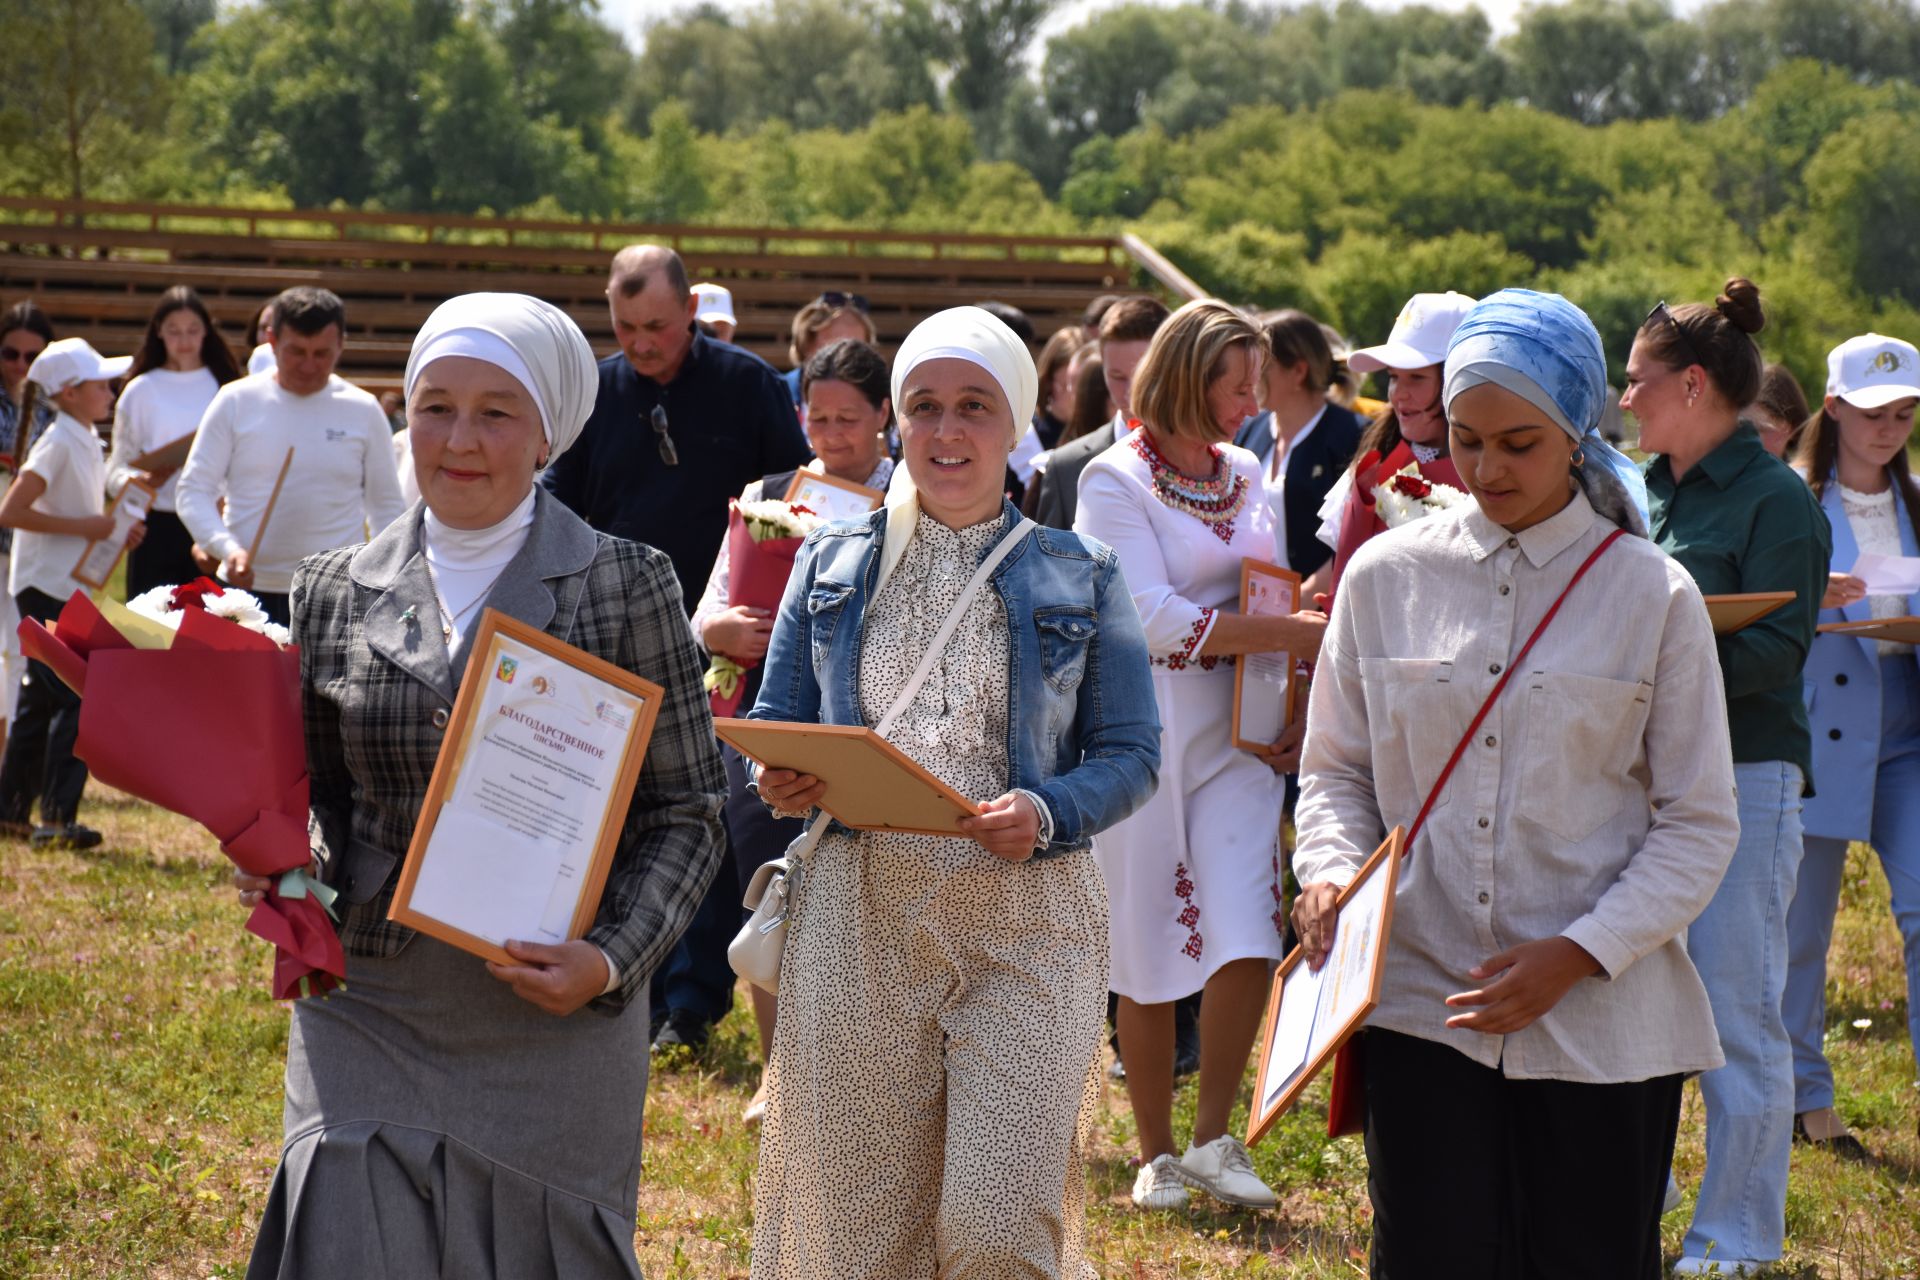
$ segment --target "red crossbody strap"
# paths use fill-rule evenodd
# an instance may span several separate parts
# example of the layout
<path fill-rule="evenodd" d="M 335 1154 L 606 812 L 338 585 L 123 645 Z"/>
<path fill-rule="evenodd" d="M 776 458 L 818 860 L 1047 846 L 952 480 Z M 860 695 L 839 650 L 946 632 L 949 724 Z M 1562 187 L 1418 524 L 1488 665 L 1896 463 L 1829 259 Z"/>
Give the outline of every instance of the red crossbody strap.
<path fill-rule="evenodd" d="M 1411 855 L 1414 839 L 1422 828 L 1434 805 L 1475 734 L 1532 648 L 1547 628 L 1570 593 L 1592 566 L 1617 540 L 1626 535 L 1626 529 L 1615 529 L 1580 565 L 1566 586 L 1546 612 L 1519 652 L 1506 668 L 1450 756 L 1407 834 L 1404 847 L 1407 856 Z"/>

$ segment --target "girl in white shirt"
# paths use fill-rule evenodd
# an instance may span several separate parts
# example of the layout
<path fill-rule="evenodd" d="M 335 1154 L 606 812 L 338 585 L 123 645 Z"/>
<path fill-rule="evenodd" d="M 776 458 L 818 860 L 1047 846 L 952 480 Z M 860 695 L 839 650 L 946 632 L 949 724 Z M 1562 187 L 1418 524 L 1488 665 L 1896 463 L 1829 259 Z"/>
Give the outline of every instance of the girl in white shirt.
<path fill-rule="evenodd" d="M 1401 866 L 1381 1001 L 1363 1034 L 1365 1130 L 1376 1276 L 1535 1275 L 1613 1280 L 1660 1275 L 1659 1217 L 1685 1075 L 1722 1061 L 1707 995 L 1683 944 L 1686 925 L 1710 899 L 1738 839 L 1731 756 L 1713 634 L 1701 596 L 1687 573 L 1647 540 L 1629 463 L 1596 434 L 1606 394 L 1600 339 L 1584 315 L 1559 296 L 1507 289 L 1477 304 L 1454 333 L 1444 370 L 1451 453 L 1475 502 L 1375 536 L 1355 557 L 1343 578 L 1313 684 L 1301 773 L 1294 917 L 1311 964 L 1323 963 L 1336 928 L 1334 898 L 1392 826 L 1411 827 L 1431 792 L 1438 793 Z M 1441 770 L 1509 667 L 1517 668 L 1446 779 Z M 1591 566 L 1523 663 L 1515 657 L 1582 566 Z"/>
<path fill-rule="evenodd" d="M 0 502 L 0 524 L 18 531 L 11 551 L 10 586 L 21 616 L 47 622 L 55 618 L 72 594 L 88 588 L 72 576 L 89 541 L 112 536 L 116 521 L 105 512 L 105 469 L 98 436 L 91 424 L 107 416 L 113 399 L 109 380 L 126 372 L 128 359 L 105 360 L 81 338 L 51 342 L 31 365 L 21 421 L 32 422 L 34 402 L 43 395 L 58 411 L 52 423 L 32 442 L 15 481 Z M 0 761 L 0 833 L 31 836 L 34 843 L 90 847 L 100 842 L 100 834 L 77 824 L 77 808 L 87 777 L 87 767 L 72 754 L 79 727 L 80 698 L 43 664 L 30 662 L 20 690 L 17 715 Z M 41 826 L 28 828 L 35 797 L 39 802 Z M 130 547 L 139 543 L 145 526 L 135 525 L 127 541 Z"/>
<path fill-rule="evenodd" d="M 199 575 L 191 554 L 192 538 L 176 513 L 177 474 L 203 415 L 220 386 L 241 376 L 237 363 L 196 291 L 185 285 L 170 288 L 156 306 L 116 408 L 112 445 L 107 464 L 107 488 L 115 495 L 132 479 L 156 488 L 144 542 L 128 555 L 127 591 L 128 599 L 156 586 L 186 583 Z M 174 456 L 139 468 L 136 461 L 169 445 Z"/>

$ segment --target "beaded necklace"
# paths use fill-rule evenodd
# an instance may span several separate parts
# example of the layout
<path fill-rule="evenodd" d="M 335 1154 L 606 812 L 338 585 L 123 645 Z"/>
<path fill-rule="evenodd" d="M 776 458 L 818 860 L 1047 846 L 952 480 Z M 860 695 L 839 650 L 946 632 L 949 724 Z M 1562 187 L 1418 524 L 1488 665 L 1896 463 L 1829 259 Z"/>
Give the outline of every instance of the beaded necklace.
<path fill-rule="evenodd" d="M 1224 542 L 1231 543 L 1236 519 L 1244 508 L 1250 486 L 1248 480 L 1233 469 L 1218 446 L 1209 446 L 1208 451 L 1213 463 L 1213 475 L 1205 479 L 1196 479 L 1179 472 L 1154 446 L 1146 429 L 1135 430 L 1130 442 L 1137 454 L 1150 466 L 1155 494 L 1169 508 L 1196 517 Z"/>

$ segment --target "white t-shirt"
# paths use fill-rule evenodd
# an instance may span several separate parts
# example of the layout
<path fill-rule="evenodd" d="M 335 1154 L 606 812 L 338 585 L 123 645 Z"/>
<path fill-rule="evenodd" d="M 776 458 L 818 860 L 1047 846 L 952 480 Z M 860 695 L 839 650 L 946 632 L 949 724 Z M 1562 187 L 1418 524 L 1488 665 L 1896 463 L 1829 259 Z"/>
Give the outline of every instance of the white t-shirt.
<path fill-rule="evenodd" d="M 284 594 L 300 561 L 318 552 L 363 542 L 403 513 L 388 421 L 374 397 L 334 375 L 323 390 L 301 397 L 285 391 L 271 371 L 224 385 L 208 407 L 178 483 L 178 513 L 198 544 L 222 561 L 251 545 L 289 448 L 295 452 L 254 567 L 254 590 Z M 217 502 L 223 495 L 228 503 L 223 516 Z"/>
<path fill-rule="evenodd" d="M 62 411 L 34 443 L 20 471 L 39 476 L 48 486 L 32 507 L 40 513 L 64 517 L 100 516 L 105 510 L 106 470 L 100 436 L 92 429 Z M 72 576 L 88 541 L 80 536 L 16 530 L 11 554 L 9 592 L 16 596 L 30 588 L 64 601 L 74 590 L 91 590 Z"/>
<path fill-rule="evenodd" d="M 249 357 L 247 371 L 250 374 L 274 371 L 277 365 L 276 351 L 270 343 L 261 343 L 255 347 Z"/>
<path fill-rule="evenodd" d="M 116 407 L 112 445 L 107 461 L 109 490 L 117 494 L 131 474 L 133 460 L 148 452 L 174 442 L 196 430 L 206 410 L 219 389 L 218 379 L 204 367 L 187 373 L 155 368 L 135 377 L 122 392 Z M 160 488 L 153 508 L 163 511 L 176 511 L 177 471 Z"/>

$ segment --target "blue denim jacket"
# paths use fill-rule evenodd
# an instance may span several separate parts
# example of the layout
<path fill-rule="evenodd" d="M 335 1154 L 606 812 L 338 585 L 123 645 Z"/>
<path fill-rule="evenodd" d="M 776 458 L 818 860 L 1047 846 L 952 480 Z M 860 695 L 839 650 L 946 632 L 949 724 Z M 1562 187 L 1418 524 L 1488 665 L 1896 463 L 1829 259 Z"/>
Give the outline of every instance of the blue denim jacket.
<path fill-rule="evenodd" d="M 1044 799 L 1053 821 L 1052 841 L 1036 858 L 1088 849 L 1091 837 L 1129 815 L 1149 798 L 1158 780 L 1160 728 L 1143 630 L 1113 550 L 1092 538 L 1042 527 L 1030 532 L 996 569 L 988 584 L 1000 596 L 1010 628 L 1008 746 L 1012 788 L 1029 790 Z M 861 522 L 837 522 L 815 531 L 801 549 L 772 633 L 759 699 L 749 718 L 847 725 L 863 725 L 858 688 L 866 606 L 874 591 L 888 513 L 883 508 Z M 1020 517 L 1008 503 L 1003 530 Z"/>

